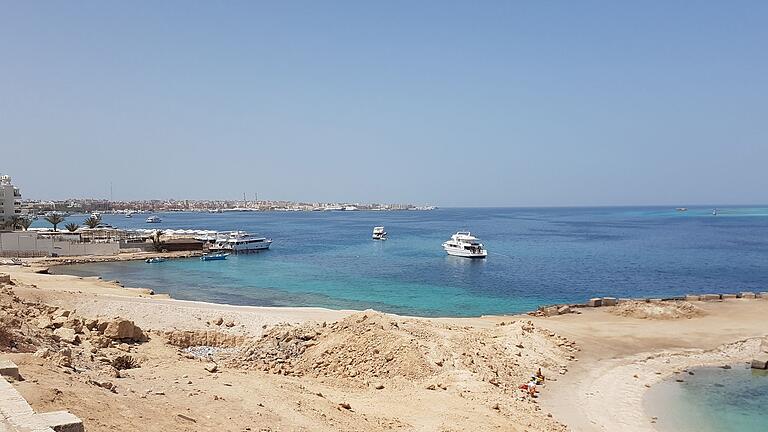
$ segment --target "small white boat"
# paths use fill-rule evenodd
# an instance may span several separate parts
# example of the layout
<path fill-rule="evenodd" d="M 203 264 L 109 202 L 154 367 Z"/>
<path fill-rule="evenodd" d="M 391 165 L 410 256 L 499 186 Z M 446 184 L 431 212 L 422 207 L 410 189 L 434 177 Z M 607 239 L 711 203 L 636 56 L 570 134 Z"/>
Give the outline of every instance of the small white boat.
<path fill-rule="evenodd" d="M 452 238 L 442 244 L 444 249 L 449 255 L 468 258 L 487 258 L 487 251 L 477 238 L 471 235 L 471 233 L 467 231 L 468 232 L 458 232 L 450 237 Z"/>
<path fill-rule="evenodd" d="M 689 209 L 682 207 L 678 207 L 680 208 L 676 208 L 676 211 L 680 212 L 684 212 L 688 210 Z"/>
<path fill-rule="evenodd" d="M 715 217 L 718 213 L 718 209 L 716 208 L 712 210 L 712 215 L 715 215 Z"/>
<path fill-rule="evenodd" d="M 144 261 L 147 263 L 158 263 L 165 262 L 166 260 L 165 258 L 161 257 L 155 257 L 153 258 L 149 258 Z"/>
<path fill-rule="evenodd" d="M 387 233 L 384 228 L 383 226 L 376 226 L 378 227 L 374 227 L 372 234 L 372 239 L 375 240 L 387 240 Z"/>
<path fill-rule="evenodd" d="M 156 216 L 151 216 L 146 219 L 146 223 L 161 223 L 162 221 L 162 219 L 160 217 Z"/>
<path fill-rule="evenodd" d="M 242 231 L 235 231 L 228 234 L 218 236 L 213 246 L 209 247 L 211 251 L 218 252 L 243 253 L 256 252 L 268 249 L 273 241 L 264 237 L 256 237 Z"/>

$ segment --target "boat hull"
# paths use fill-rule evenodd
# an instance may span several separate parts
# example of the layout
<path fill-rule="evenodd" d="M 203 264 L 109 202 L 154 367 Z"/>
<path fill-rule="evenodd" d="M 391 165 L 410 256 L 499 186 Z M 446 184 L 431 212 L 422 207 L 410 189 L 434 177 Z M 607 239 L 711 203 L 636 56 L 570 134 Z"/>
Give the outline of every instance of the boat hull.
<path fill-rule="evenodd" d="M 223 254 L 219 255 L 205 255 L 201 257 L 201 260 L 204 261 L 227 260 L 226 259 L 228 255 L 229 254 Z"/>
<path fill-rule="evenodd" d="M 256 253 L 261 251 L 268 250 L 271 244 L 271 240 L 267 241 L 242 245 L 226 246 L 212 246 L 209 250 L 212 252 L 224 252 L 238 254 L 252 253 Z"/>
<path fill-rule="evenodd" d="M 479 252 L 472 252 L 465 250 L 456 248 L 446 247 L 444 245 L 444 249 L 448 255 L 465 258 L 483 259 L 487 257 L 487 251 L 483 249 Z"/>

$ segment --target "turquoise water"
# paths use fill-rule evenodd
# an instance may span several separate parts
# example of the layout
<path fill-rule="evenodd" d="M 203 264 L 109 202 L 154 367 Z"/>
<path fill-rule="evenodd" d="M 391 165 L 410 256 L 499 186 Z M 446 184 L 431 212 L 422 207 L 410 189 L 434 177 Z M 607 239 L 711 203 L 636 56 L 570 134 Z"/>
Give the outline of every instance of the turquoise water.
<path fill-rule="evenodd" d="M 648 415 L 658 417 L 656 429 L 665 432 L 768 432 L 768 372 L 749 369 L 743 365 L 737 365 L 733 369 L 703 368 L 693 370 L 695 376 L 684 373 L 653 387 L 648 393 L 645 403 Z M 675 382 L 677 378 L 685 380 L 681 383 Z"/>
<path fill-rule="evenodd" d="M 106 279 L 121 281 L 128 286 L 149 287 L 177 298 L 235 304 L 273 306 L 313 306 L 358 309 L 371 308 L 394 313 L 423 316 L 471 316 L 529 311 L 544 303 L 581 302 L 594 296 L 653 297 L 712 292 L 768 291 L 768 207 L 721 208 L 719 216 L 711 216 L 711 206 L 678 212 L 670 208 L 510 208 L 440 209 L 433 211 L 376 212 L 281 212 L 212 214 L 202 213 L 162 213 L 162 229 L 184 229 L 245 230 L 275 239 L 271 250 L 260 254 L 230 257 L 227 261 L 202 262 L 198 259 L 173 260 L 153 265 L 137 262 L 78 265 L 56 270 L 81 275 L 101 275 Z M 446 256 L 440 246 L 453 232 L 469 229 L 483 240 L 490 253 L 485 261 Z M 144 223 L 145 217 L 104 216 L 106 222 L 119 227 L 158 228 Z M 384 224 L 391 238 L 384 243 L 370 240 L 371 229 Z M 82 215 L 69 218 L 80 223 Z"/>

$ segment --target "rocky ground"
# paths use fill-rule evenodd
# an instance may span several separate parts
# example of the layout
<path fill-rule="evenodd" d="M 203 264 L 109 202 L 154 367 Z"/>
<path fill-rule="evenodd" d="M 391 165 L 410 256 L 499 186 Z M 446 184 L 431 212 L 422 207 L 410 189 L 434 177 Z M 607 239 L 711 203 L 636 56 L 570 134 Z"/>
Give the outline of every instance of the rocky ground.
<path fill-rule="evenodd" d="M 612 308 L 611 313 L 620 316 L 641 319 L 676 320 L 677 319 L 689 319 L 706 315 L 703 309 L 689 302 L 685 301 L 650 302 L 636 301 L 625 301 Z"/>
<path fill-rule="evenodd" d="M 198 431 L 295 430 L 432 430 L 437 431 L 494 430 L 562 431 L 566 428 L 540 409 L 538 401 L 517 388 L 539 367 L 551 381 L 565 373 L 578 348 L 575 343 L 522 318 L 480 326 L 463 325 L 459 322 L 403 318 L 370 311 L 356 313 L 334 322 L 311 321 L 300 324 L 265 325 L 258 334 L 245 332 L 232 321 L 217 317 L 206 323 L 206 329 L 162 329 L 140 328 L 126 316 L 83 316 L 77 311 L 18 296 L 16 290 L 24 291 L 20 281 L 0 289 L 0 351 L 17 363 L 25 380 L 14 384 L 36 410 L 67 409 L 82 418 L 88 431 L 138 430 L 157 431 L 182 430 Z"/>

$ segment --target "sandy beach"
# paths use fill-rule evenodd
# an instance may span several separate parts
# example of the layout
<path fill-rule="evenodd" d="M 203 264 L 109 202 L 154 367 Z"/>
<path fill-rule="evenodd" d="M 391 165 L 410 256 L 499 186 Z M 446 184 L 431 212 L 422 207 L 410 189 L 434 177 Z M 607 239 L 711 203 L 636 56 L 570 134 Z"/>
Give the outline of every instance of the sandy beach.
<path fill-rule="evenodd" d="M 2 292 L 6 326 L 20 326 L 12 336 L 24 341 L 6 356 L 15 361 L 26 380 L 14 384 L 36 410 L 66 409 L 82 418 L 88 431 L 125 430 L 407 430 L 430 431 L 496 430 L 543 431 L 653 431 L 653 420 L 642 409 L 643 396 L 650 386 L 673 373 L 693 366 L 731 364 L 749 360 L 763 348 L 768 299 L 697 302 L 679 315 L 639 318 L 635 311 L 621 315 L 614 307 L 582 308 L 576 313 L 541 318 L 527 315 L 436 319 L 410 318 L 369 311 L 340 311 L 316 308 L 276 308 L 231 306 L 177 300 L 94 278 L 38 273 L 52 262 L 38 260 L 28 267 L 0 265 L 0 272 L 10 274 L 13 283 Z M 117 317 L 133 321 L 148 337 L 148 341 L 106 341 L 97 324 Z M 539 367 L 548 378 L 538 398 L 531 398 L 517 388 Z M 55 334 L 57 316 L 66 329 L 73 322 L 83 328 L 75 343 L 67 343 Z M 117 370 L 108 365 L 128 354 L 138 367 Z M 667 313 L 670 305 L 652 306 Z"/>

